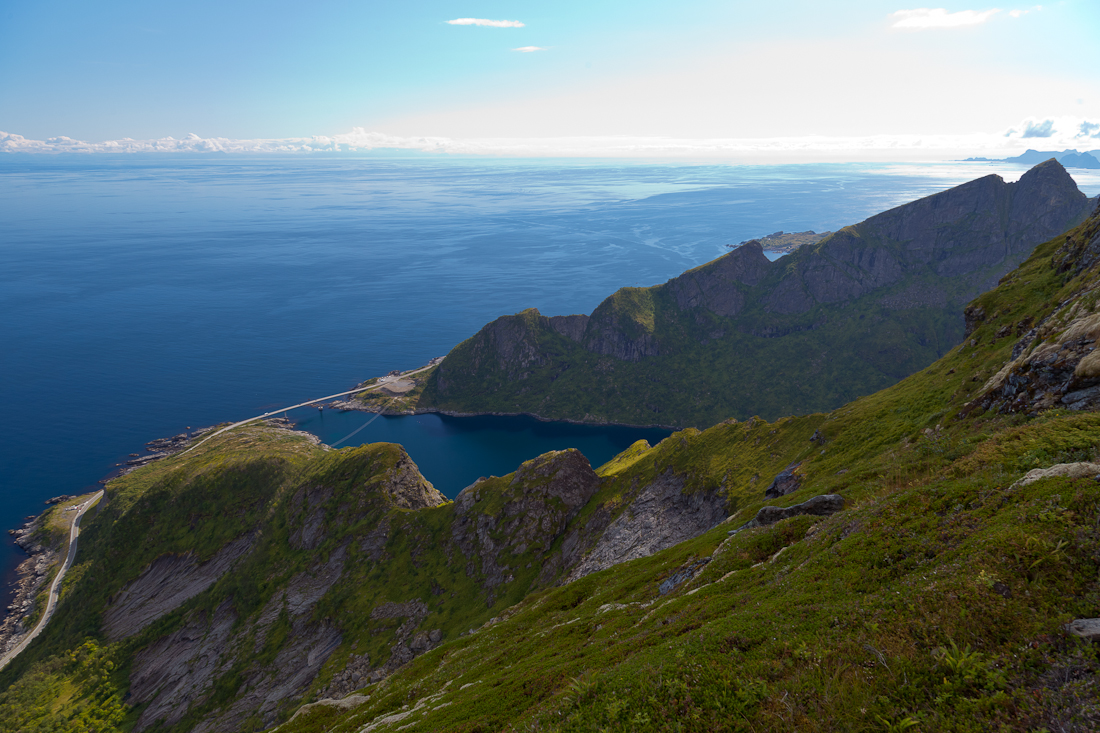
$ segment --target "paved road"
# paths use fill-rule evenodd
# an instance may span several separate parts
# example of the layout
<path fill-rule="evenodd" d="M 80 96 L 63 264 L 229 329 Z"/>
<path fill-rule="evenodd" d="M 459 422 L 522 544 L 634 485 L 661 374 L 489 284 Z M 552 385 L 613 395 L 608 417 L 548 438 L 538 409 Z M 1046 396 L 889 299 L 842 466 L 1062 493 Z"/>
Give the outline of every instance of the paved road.
<path fill-rule="evenodd" d="M 35 628 L 14 648 L 0 660 L 0 669 L 2 669 L 29 645 L 41 632 L 45 627 L 56 607 L 59 595 L 61 582 L 74 560 L 77 550 L 80 519 L 103 495 L 104 491 L 100 490 L 80 506 L 72 520 L 70 530 L 67 555 L 50 587 L 46 607 Z"/>
<path fill-rule="evenodd" d="M 61 583 L 76 554 L 80 520 L 84 513 L 100 499 L 104 493 L 101 489 L 91 498 L 81 505 L 74 518 L 70 529 L 69 548 L 65 561 L 51 585 L 46 608 L 34 630 L 10 652 L 0 660 L 0 670 L 21 652 L 41 633 L 56 607 Z M 381 377 L 377 384 L 364 388 L 358 388 L 301 403 L 265 413 L 261 415 L 237 422 L 210 435 L 178 455 L 182 455 L 223 433 L 245 424 L 287 411 L 343 396 L 376 390 L 391 382 L 431 369 L 435 364 L 394 376 Z"/>
<path fill-rule="evenodd" d="M 200 446 L 209 440 L 223 433 L 251 422 L 267 418 L 294 409 L 333 399 L 337 397 L 367 392 L 379 389 L 392 381 L 396 381 L 432 368 L 437 364 L 431 364 L 424 367 L 395 376 L 388 376 L 380 378 L 377 384 L 364 388 L 359 388 L 315 399 L 294 405 L 267 412 L 261 415 L 237 422 L 219 430 L 203 439 L 198 443 L 176 455 L 182 455 Z"/>

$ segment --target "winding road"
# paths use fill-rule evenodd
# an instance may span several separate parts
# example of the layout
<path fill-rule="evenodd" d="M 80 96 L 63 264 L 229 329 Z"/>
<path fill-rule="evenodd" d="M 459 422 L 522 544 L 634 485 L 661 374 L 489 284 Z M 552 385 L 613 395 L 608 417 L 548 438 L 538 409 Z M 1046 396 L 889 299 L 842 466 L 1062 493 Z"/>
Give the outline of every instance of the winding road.
<path fill-rule="evenodd" d="M 79 507 L 71 523 L 67 554 L 64 562 L 50 587 L 46 608 L 34 629 L 15 647 L 0 659 L 0 669 L 2 669 L 34 640 L 45 627 L 56 607 L 62 582 L 76 555 L 80 521 L 82 517 L 104 494 L 104 490 L 100 490 Z M 283 412 L 339 397 L 377 390 L 394 381 L 431 369 L 437 363 L 433 363 L 424 367 L 397 375 L 381 377 L 375 385 L 350 390 L 271 411 L 258 416 L 234 423 L 213 433 L 189 448 L 176 455 L 183 455 L 215 437 L 230 430 L 254 421 L 264 419 Z"/>
<path fill-rule="evenodd" d="M 42 615 L 34 629 L 15 647 L 0 660 L 0 669 L 2 669 L 31 643 L 43 630 L 55 610 L 60 591 L 60 586 L 67 571 L 73 563 L 77 550 L 80 521 L 82 517 L 104 494 L 102 488 L 90 498 L 80 505 L 71 523 L 66 557 L 50 587 L 47 599 L 47 604 Z"/>

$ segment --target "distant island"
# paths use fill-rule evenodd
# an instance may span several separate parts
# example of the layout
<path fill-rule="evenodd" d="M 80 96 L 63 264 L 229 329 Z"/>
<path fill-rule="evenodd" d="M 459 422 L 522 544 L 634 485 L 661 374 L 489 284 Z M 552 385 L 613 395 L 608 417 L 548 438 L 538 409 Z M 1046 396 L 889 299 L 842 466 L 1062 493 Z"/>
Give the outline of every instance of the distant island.
<path fill-rule="evenodd" d="M 757 241 L 765 252 L 789 253 L 802 246 L 815 244 L 831 234 L 829 231 L 817 233 L 811 230 L 795 233 L 787 233 L 782 230 L 753 240 L 747 240 L 737 244 L 727 244 L 728 248 L 735 249 L 752 241 Z"/>
<path fill-rule="evenodd" d="M 1002 159 L 993 159 L 981 157 L 966 158 L 964 162 L 1002 162 L 1023 164 L 1032 166 L 1050 159 L 1054 158 L 1066 168 L 1100 169 L 1100 150 L 1081 152 L 1071 149 L 1060 151 L 1038 151 L 1030 149 L 1018 156 Z"/>

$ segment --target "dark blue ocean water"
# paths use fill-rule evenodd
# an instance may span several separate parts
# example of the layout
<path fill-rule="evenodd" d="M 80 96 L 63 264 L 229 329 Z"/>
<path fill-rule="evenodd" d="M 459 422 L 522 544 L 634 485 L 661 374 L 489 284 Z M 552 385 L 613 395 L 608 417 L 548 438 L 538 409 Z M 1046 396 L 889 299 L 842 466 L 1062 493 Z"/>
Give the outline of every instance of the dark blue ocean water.
<path fill-rule="evenodd" d="M 833 229 L 989 171 L 955 165 L 925 166 L 833 165 L 730 167 L 546 161 L 136 156 L 55 157 L 0 155 L 0 401 L 8 417 L 0 426 L 0 528 L 14 527 L 50 496 L 89 489 L 117 463 L 149 440 L 215 422 L 235 420 L 341 390 L 395 368 L 413 368 L 439 355 L 499 315 L 534 306 L 547 314 L 589 312 L 620 285 L 653 285 L 726 252 L 724 245 L 779 230 Z M 594 462 L 632 441 L 631 431 L 537 425 L 529 421 L 422 417 L 379 420 L 355 439 L 404 442 L 429 479 L 450 494 L 480 475 L 504 473 L 549 447 L 585 446 Z M 304 423 L 327 439 L 366 416 L 329 413 Z M 10 568 L 19 551 L 5 541 L 0 564 Z"/>

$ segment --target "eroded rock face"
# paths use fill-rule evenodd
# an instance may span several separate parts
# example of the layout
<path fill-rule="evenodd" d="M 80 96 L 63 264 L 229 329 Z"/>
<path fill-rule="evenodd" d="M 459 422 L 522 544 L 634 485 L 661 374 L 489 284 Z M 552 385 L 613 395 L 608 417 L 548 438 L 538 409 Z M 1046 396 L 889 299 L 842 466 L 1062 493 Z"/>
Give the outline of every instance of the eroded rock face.
<path fill-rule="evenodd" d="M 727 255 L 703 266 L 689 271 L 670 281 L 668 285 L 680 310 L 702 308 L 721 316 L 733 317 L 742 311 L 745 303 L 744 287 L 758 284 L 767 272 L 771 263 L 763 253 L 763 249 L 758 241 L 754 240 L 743 245 Z"/>
<path fill-rule="evenodd" d="M 549 318 L 550 325 L 553 330 L 571 340 L 579 343 L 583 338 L 589 320 L 589 316 L 581 314 L 582 315 L 553 316 Z"/>
<path fill-rule="evenodd" d="M 130 704 L 149 703 L 135 724 L 135 730 L 142 731 L 161 720 L 170 727 L 184 717 L 192 704 L 199 703 L 211 694 L 214 682 L 225 661 L 222 656 L 237 618 L 229 602 L 224 602 L 209 619 L 202 614 L 193 615 L 184 627 L 162 638 L 137 653 L 134 659 L 130 679 Z"/>
<path fill-rule="evenodd" d="M 1034 414 L 1057 406 L 1079 411 L 1100 409 L 1100 352 L 1097 348 L 1100 337 L 1100 304 L 1092 303 L 1094 291 L 1090 289 L 1077 293 L 1032 328 L 1030 319 L 1015 326 L 1015 335 L 1026 331 L 1013 348 L 1012 359 L 984 384 L 978 396 L 963 409 L 965 415 L 978 408 L 996 410 L 1003 413 L 1024 412 Z M 1100 212 L 1095 212 L 1081 233 L 1069 238 L 1054 259 L 1060 270 L 1080 272 L 1080 262 L 1095 263 L 1100 253 Z M 1005 328 L 1003 335 L 1007 336 L 1012 329 Z"/>
<path fill-rule="evenodd" d="M 600 479 L 592 470 L 586 458 L 578 451 L 571 449 L 546 454 L 524 464 L 517 470 L 504 494 L 503 506 L 494 513 L 479 511 L 478 503 L 482 498 L 479 483 L 467 488 L 456 497 L 452 536 L 457 547 L 468 560 L 467 574 L 472 575 L 480 570 L 489 606 L 494 601 L 497 587 L 512 580 L 510 572 L 501 560 L 504 553 L 519 554 L 536 547 L 546 551 L 598 489 Z M 560 569 L 560 558 L 556 567 Z"/>
<path fill-rule="evenodd" d="M 671 472 L 666 472 L 639 491 L 626 509 L 607 525 L 593 545 L 567 577 L 571 581 L 626 561 L 647 556 L 707 531 L 726 518 L 726 497 L 719 491 L 705 491 L 685 492 L 685 481 Z"/>
<path fill-rule="evenodd" d="M 383 492 L 396 507 L 411 510 L 440 506 L 448 500 L 424 478 L 416 465 L 405 452 L 397 464 L 387 475 L 382 487 Z"/>
<path fill-rule="evenodd" d="M 131 636 L 205 590 L 232 568 L 234 564 L 252 548 L 254 537 L 247 535 L 228 544 L 205 563 L 199 563 L 194 554 L 164 555 L 158 558 L 136 579 L 113 598 L 104 615 L 104 632 L 112 642 Z"/>
<path fill-rule="evenodd" d="M 136 654 L 131 673 L 131 698 L 135 704 L 149 703 L 134 729 L 141 732 L 162 719 L 172 725 L 211 695 L 215 681 L 235 667 L 243 669 L 241 686 L 228 708 L 210 713 L 193 731 L 237 731 L 245 720 L 257 714 L 266 726 L 275 723 L 281 706 L 305 690 L 340 643 L 341 633 L 332 619 L 311 620 L 315 605 L 343 575 L 347 546 L 338 548 L 325 562 L 294 576 L 285 588 L 274 594 L 257 617 L 240 625 L 231 601 L 223 602 L 209 619 L 202 613 L 194 614 L 184 627 L 156 641 Z M 273 661 L 265 665 L 255 661 L 264 649 L 273 626 L 284 616 L 290 627 Z"/>
<path fill-rule="evenodd" d="M 340 581 L 347 582 L 348 556 L 361 551 L 368 562 L 384 559 L 394 510 L 426 510 L 447 502 L 425 479 L 406 453 L 395 445 L 356 449 L 339 456 L 287 498 L 284 509 L 286 543 L 312 564 L 286 578 L 284 569 L 267 567 L 262 570 L 277 585 L 262 598 L 264 604 L 242 618 L 232 596 L 212 612 L 192 611 L 180 628 L 151 642 L 136 654 L 131 670 L 131 700 L 146 706 L 134 730 L 141 732 L 165 720 L 170 725 L 201 710 L 215 688 L 233 674 L 234 694 L 224 706 L 205 714 L 193 730 L 208 733 L 274 725 L 304 694 L 343 639 L 340 617 L 316 613 L 320 603 Z M 112 639 L 129 637 L 202 592 L 227 572 L 255 572 L 255 568 L 233 567 L 266 535 L 280 531 L 264 526 L 224 547 L 207 563 L 199 563 L 193 555 L 163 555 L 117 595 L 105 614 L 105 629 Z M 428 608 L 417 600 L 379 674 L 386 674 L 443 640 L 438 629 L 419 629 Z M 370 659 L 360 658 L 354 661 L 369 666 Z M 348 531 L 357 524 L 363 531 Z"/>

